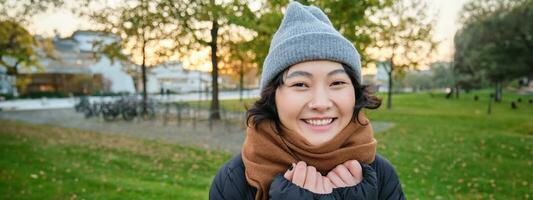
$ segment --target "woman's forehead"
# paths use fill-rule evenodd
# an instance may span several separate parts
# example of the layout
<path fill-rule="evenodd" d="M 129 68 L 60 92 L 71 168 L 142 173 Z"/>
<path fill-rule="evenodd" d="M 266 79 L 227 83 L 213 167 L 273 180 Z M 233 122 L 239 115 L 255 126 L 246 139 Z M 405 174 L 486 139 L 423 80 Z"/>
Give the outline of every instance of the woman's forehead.
<path fill-rule="evenodd" d="M 314 60 L 310 61 L 306 61 L 295 64 L 288 68 L 300 68 L 317 67 L 342 67 L 342 64 L 338 62 L 327 60 Z"/>
<path fill-rule="evenodd" d="M 332 75 L 341 72 L 345 73 L 342 64 L 337 62 L 326 60 L 318 60 L 316 61 L 309 61 L 298 63 L 288 68 L 284 74 L 285 74 L 286 78 L 288 78 L 296 76 L 312 76 L 312 74 L 325 73 L 323 74 Z"/>

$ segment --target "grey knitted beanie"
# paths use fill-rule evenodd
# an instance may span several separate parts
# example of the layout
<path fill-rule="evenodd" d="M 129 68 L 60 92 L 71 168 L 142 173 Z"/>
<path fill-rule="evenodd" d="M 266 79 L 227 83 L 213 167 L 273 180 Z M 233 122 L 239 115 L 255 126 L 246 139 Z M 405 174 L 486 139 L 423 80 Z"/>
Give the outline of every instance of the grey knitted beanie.
<path fill-rule="evenodd" d="M 334 27 L 326 15 L 318 8 L 314 6 L 305 6 L 297 2 L 291 2 L 288 6 L 285 14 L 280 26 L 274 35 L 270 45 L 269 52 L 264 62 L 261 80 L 260 89 L 263 90 L 276 75 L 293 65 L 301 62 L 315 60 L 328 60 L 343 63 L 353 68 L 356 73 L 355 76 L 358 82 L 361 83 L 361 71 L 360 56 L 352 43 L 341 35 Z"/>

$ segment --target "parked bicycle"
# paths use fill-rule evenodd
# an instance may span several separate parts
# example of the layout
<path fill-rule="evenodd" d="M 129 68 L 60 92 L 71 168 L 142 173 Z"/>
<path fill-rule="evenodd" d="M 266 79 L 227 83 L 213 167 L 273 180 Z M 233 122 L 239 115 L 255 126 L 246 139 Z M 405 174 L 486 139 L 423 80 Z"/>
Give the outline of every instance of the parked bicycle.
<path fill-rule="evenodd" d="M 85 108 L 84 113 L 85 118 L 96 117 L 98 117 L 100 115 L 101 111 L 101 104 L 97 103 L 93 103 Z"/>
<path fill-rule="evenodd" d="M 77 112 L 83 112 L 88 108 L 90 107 L 90 103 L 88 98 L 84 96 L 80 98 L 80 100 L 74 107 Z"/>
<path fill-rule="evenodd" d="M 142 117 L 145 119 L 151 119 L 155 118 L 156 112 L 156 103 L 153 99 L 149 99 L 146 103 L 146 112 L 143 112 L 143 101 L 134 96 L 128 96 L 130 97 L 123 96 L 116 100 L 112 101 L 105 101 L 90 103 L 87 97 L 82 97 L 79 103 L 75 105 L 75 109 L 79 112 L 83 112 L 86 118 L 102 116 L 105 121 L 113 121 L 120 117 L 126 121 L 132 121 L 136 117 Z"/>

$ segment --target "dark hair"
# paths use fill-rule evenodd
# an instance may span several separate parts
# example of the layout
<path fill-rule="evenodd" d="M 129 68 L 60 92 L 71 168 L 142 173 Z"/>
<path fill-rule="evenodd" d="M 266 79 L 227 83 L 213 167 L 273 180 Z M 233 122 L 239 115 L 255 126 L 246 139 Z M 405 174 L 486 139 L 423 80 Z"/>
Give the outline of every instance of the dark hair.
<path fill-rule="evenodd" d="M 288 68 L 287 69 L 278 74 L 267 86 L 265 86 L 261 92 L 260 97 L 246 113 L 247 117 L 246 122 L 247 125 L 253 124 L 255 127 L 263 121 L 274 121 L 276 126 L 276 132 L 281 133 L 281 122 L 278 115 L 275 102 L 275 95 L 278 87 L 284 84 L 283 75 Z M 368 85 L 360 85 L 357 81 L 355 75 L 355 70 L 346 64 L 341 64 L 353 84 L 356 102 L 354 107 L 354 111 L 352 116 L 352 120 L 356 120 L 360 125 L 367 125 L 360 122 L 358 117 L 360 112 L 363 108 L 372 109 L 376 109 L 380 107 L 382 99 L 374 96 Z"/>

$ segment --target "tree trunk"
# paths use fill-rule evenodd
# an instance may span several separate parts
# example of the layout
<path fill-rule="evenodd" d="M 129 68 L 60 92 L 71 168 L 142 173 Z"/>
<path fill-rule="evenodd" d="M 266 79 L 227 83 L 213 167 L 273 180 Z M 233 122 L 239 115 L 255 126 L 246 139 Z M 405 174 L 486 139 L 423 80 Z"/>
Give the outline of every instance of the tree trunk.
<path fill-rule="evenodd" d="M 145 41 L 143 37 L 142 56 L 142 63 L 141 67 L 142 71 L 142 115 L 145 116 L 147 115 L 147 90 L 146 65 L 145 60 L 146 62 L 146 39 Z"/>
<path fill-rule="evenodd" d="M 494 86 L 494 101 L 497 102 L 501 102 L 501 84 L 500 82 L 496 82 Z"/>
<path fill-rule="evenodd" d="M 388 72 L 388 79 L 389 77 L 388 83 L 388 87 L 389 87 L 388 91 L 388 95 L 387 108 L 390 110 L 392 107 L 392 97 L 393 77 L 393 67 L 394 63 L 392 57 L 389 62 L 390 66 L 390 68 Z"/>
<path fill-rule="evenodd" d="M 215 18 L 212 22 L 211 37 L 210 48 L 211 46 L 211 57 L 213 69 L 212 70 L 212 92 L 211 111 L 209 119 L 214 120 L 218 120 L 220 119 L 219 106 L 218 91 L 219 93 L 218 86 L 218 74 L 217 51 L 217 40 L 219 25 L 216 19 Z"/>
<path fill-rule="evenodd" d="M 239 98 L 242 103 L 243 98 L 244 82 L 244 70 L 243 63 L 241 62 L 239 73 L 239 88 L 240 86 L 239 90 L 240 94 L 239 92 Z"/>

